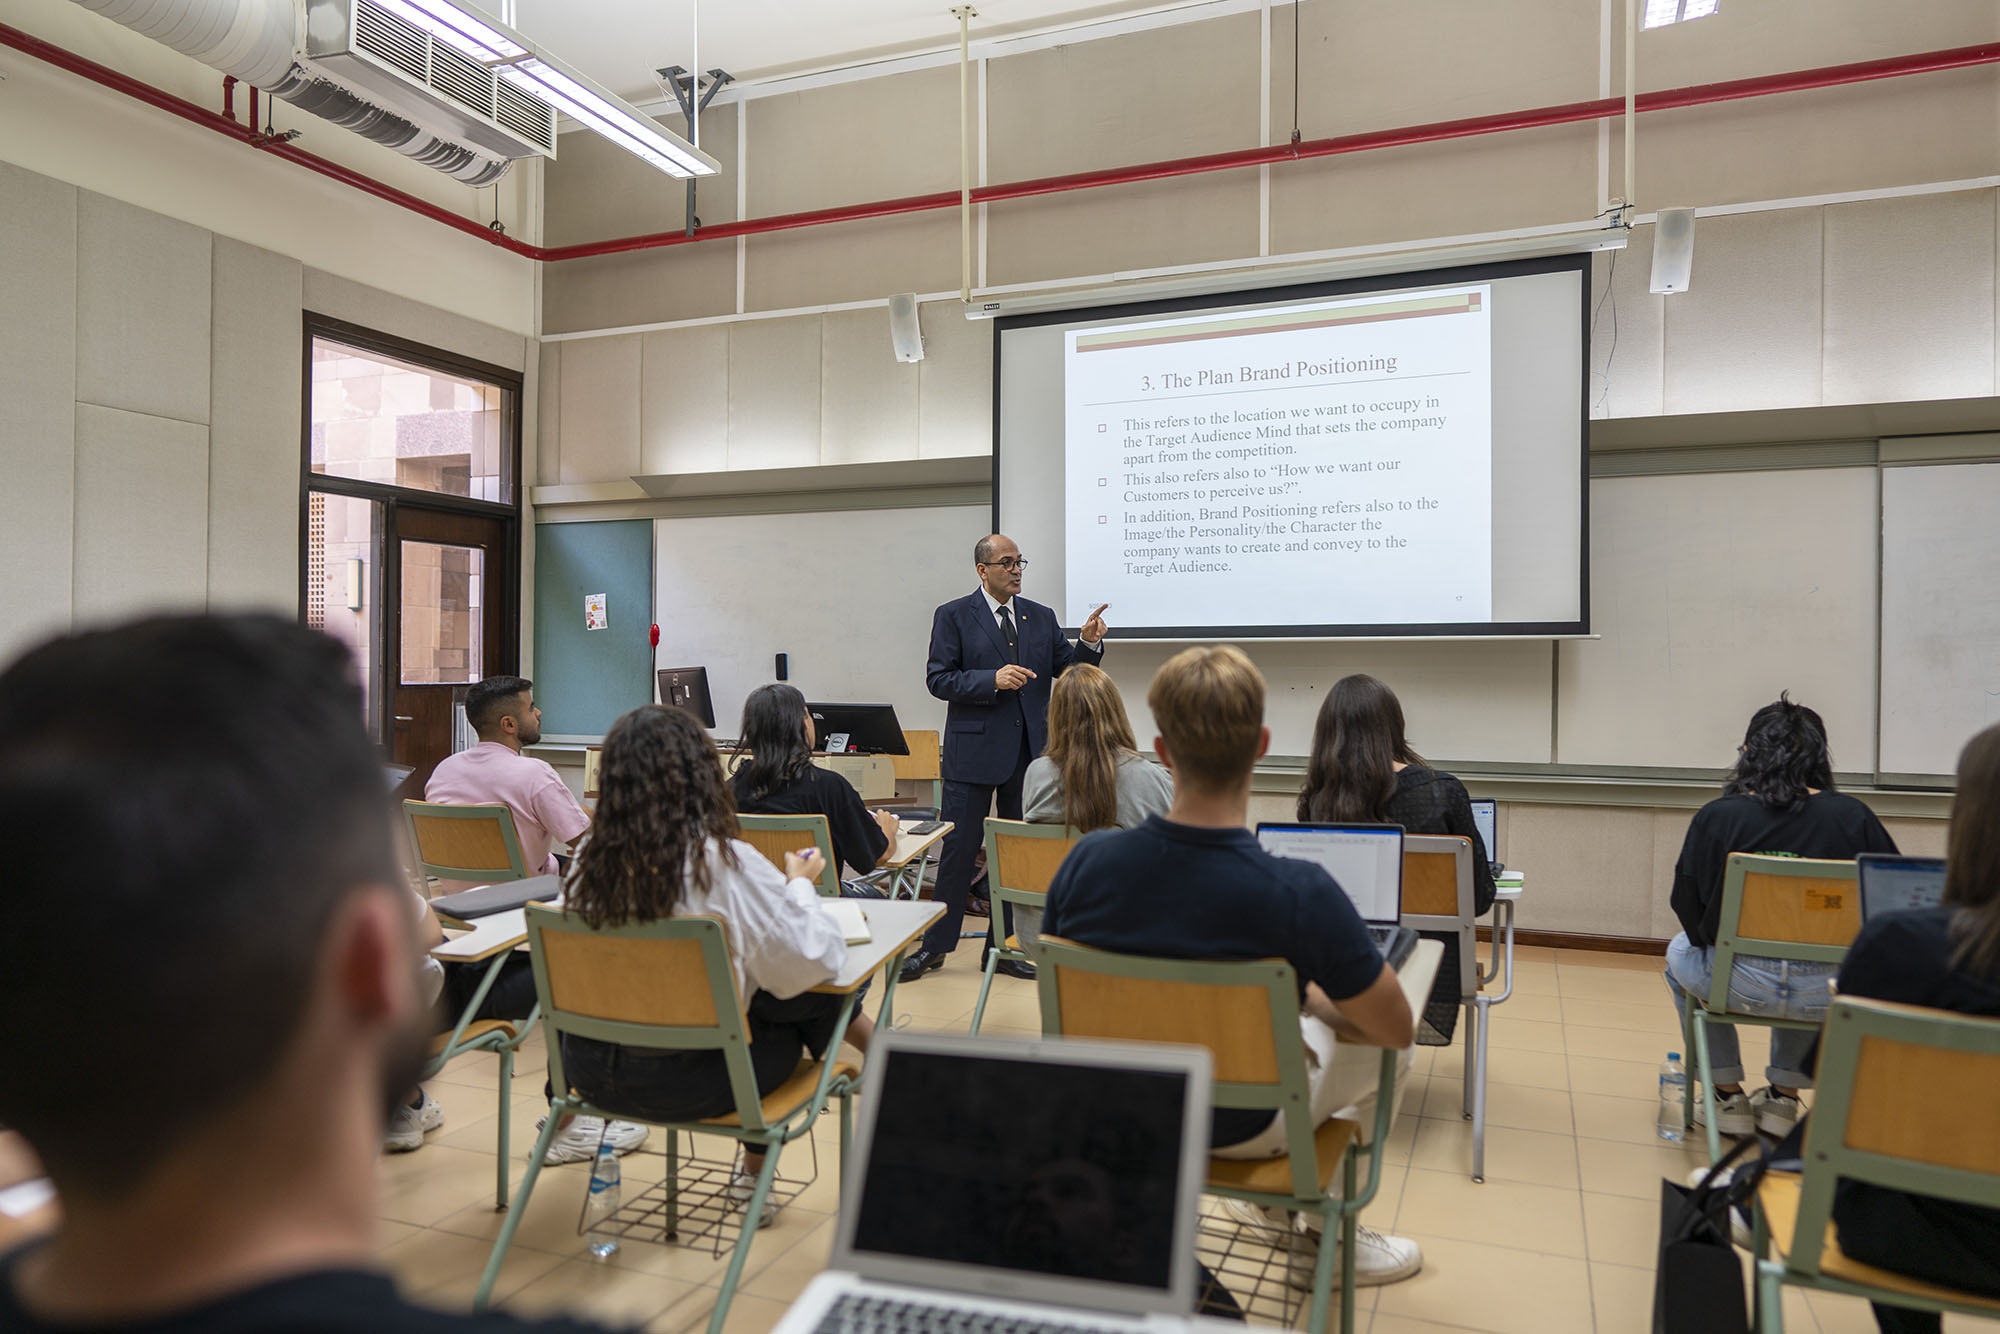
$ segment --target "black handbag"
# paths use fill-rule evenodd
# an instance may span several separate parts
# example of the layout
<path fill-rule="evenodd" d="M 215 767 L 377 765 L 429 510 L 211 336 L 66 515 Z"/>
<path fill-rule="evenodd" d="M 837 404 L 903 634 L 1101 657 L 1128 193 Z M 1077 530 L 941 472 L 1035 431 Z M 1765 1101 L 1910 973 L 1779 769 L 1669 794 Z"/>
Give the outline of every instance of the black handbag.
<path fill-rule="evenodd" d="M 1740 1141 L 1692 1188 L 1670 1180 L 1662 1180 L 1660 1240 L 1656 1273 L 1652 1330 L 1657 1334 L 1749 1334 L 1742 1268 L 1731 1239 L 1730 1209 L 1750 1196 L 1768 1161 L 1768 1156 L 1747 1165 L 1725 1184 L 1716 1184 L 1719 1175 L 1759 1141 L 1753 1136 Z"/>

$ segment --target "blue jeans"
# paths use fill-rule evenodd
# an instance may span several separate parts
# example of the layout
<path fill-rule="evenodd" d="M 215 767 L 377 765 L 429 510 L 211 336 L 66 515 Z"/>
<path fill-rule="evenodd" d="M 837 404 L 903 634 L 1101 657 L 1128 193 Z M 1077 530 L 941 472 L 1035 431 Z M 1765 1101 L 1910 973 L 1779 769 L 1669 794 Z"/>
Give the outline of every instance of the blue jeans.
<path fill-rule="evenodd" d="M 1838 966 L 1740 955 L 1735 960 L 1728 992 L 1729 1009 L 1744 1014 L 1817 1023 L 1822 1020 L 1831 1000 L 1827 984 Z M 1668 944 L 1665 978 L 1685 1024 L 1687 996 L 1691 993 L 1707 999 L 1712 981 L 1713 947 L 1694 947 L 1683 932 Z M 1771 1084 L 1797 1088 L 1812 1088 L 1812 1076 L 1801 1068 L 1818 1037 L 1816 1031 L 1772 1028 L 1770 1060 L 1764 1075 Z M 1736 1026 L 1727 1024 L 1707 1025 L 1711 1077 L 1716 1085 L 1740 1084 L 1744 1074 Z M 1690 1051 L 1687 1064 L 1692 1075 L 1694 1056 Z"/>

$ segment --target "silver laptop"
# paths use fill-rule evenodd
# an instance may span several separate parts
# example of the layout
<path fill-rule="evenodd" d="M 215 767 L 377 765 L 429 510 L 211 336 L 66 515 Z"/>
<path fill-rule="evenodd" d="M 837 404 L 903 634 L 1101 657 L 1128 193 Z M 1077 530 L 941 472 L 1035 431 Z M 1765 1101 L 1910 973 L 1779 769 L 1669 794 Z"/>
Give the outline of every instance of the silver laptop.
<path fill-rule="evenodd" d="M 1392 968 L 1400 968 L 1418 942 L 1415 933 L 1402 926 L 1403 827 L 1391 824 L 1292 822 L 1262 822 L 1255 832 L 1260 845 L 1272 855 L 1311 861 L 1325 869 L 1348 896 L 1369 930 L 1378 950 Z"/>
<path fill-rule="evenodd" d="M 1942 902 L 1946 864 L 1941 858 L 1875 853 L 1864 853 L 1856 858 L 1862 920 L 1867 921 L 1886 913 L 1935 907 Z"/>
<path fill-rule="evenodd" d="M 1502 868 L 1498 858 L 1498 801 L 1494 799 L 1475 799 L 1470 802 L 1473 819 L 1482 847 L 1479 851 L 1486 858 L 1493 873 L 1497 875 Z"/>
<path fill-rule="evenodd" d="M 880 1031 L 871 1043 L 831 1260 L 776 1327 L 776 1334 L 845 1331 L 851 1334 L 941 1333 L 987 1327 L 997 1318 L 1050 1329 L 1125 1331 L 1193 1329 L 1197 1295 L 1194 1238 L 1208 1152 L 1212 1061 L 1203 1048 L 1079 1040 L 971 1037 Z"/>

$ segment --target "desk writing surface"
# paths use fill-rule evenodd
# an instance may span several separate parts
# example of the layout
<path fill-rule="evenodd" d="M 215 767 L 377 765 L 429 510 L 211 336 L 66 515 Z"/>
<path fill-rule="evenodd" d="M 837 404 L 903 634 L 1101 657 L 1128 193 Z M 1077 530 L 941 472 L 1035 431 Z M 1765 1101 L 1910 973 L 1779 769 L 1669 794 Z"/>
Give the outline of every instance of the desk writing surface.
<path fill-rule="evenodd" d="M 854 991 L 897 953 L 916 940 L 945 909 L 945 905 L 934 901 L 858 900 L 874 937 L 868 943 L 849 946 L 844 964 L 833 979 L 810 989 L 817 992 L 842 994 Z"/>
<path fill-rule="evenodd" d="M 488 958 L 504 950 L 514 948 L 526 940 L 525 911 L 522 907 L 478 919 L 472 929 L 465 934 L 448 940 L 429 951 L 433 958 L 450 962 L 470 962 Z"/>
<path fill-rule="evenodd" d="M 901 867 L 923 855 L 955 828 L 950 822 L 939 822 L 939 826 L 928 834 L 918 835 L 900 831 L 893 849 L 879 864 L 883 866 Z"/>

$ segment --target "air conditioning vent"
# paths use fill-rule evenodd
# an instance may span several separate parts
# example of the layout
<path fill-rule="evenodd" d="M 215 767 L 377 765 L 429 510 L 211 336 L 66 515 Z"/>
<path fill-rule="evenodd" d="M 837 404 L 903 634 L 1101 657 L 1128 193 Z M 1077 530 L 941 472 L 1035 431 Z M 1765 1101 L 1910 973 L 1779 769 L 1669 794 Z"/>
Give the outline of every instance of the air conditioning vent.
<path fill-rule="evenodd" d="M 497 101 L 496 118 L 500 123 L 536 143 L 554 143 L 556 135 L 554 112 L 549 104 L 503 80 L 496 83 Z"/>
<path fill-rule="evenodd" d="M 433 89 L 487 118 L 494 117 L 495 88 L 499 81 L 485 67 L 447 47 L 434 45 L 431 53 L 432 61 L 430 84 Z"/>
<path fill-rule="evenodd" d="M 353 43 L 356 48 L 421 81 L 429 82 L 429 50 L 433 39 L 423 30 L 377 5 L 361 0 L 354 7 Z"/>

